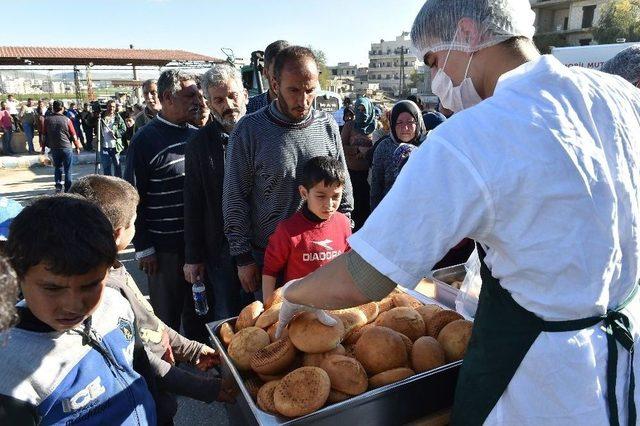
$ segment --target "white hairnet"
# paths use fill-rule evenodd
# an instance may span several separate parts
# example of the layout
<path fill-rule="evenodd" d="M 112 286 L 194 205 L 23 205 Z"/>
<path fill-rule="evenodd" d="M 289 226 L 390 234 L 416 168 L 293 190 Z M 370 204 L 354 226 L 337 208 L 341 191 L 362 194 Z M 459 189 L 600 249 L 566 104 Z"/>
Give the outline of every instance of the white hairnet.
<path fill-rule="evenodd" d="M 535 31 L 534 25 L 535 15 L 531 8 L 529 0 L 427 0 L 415 19 L 411 32 L 411 38 L 417 56 L 422 59 L 427 52 L 435 52 L 449 49 L 467 52 L 473 52 L 499 43 L 515 36 L 522 36 L 531 39 Z M 469 18 L 477 24 L 479 37 L 477 41 L 465 40 L 465 36 L 457 31 L 459 22 L 463 18 Z"/>
<path fill-rule="evenodd" d="M 640 79 L 640 44 L 637 44 L 624 49 L 615 56 L 603 64 L 600 70 L 607 73 L 618 75 L 635 85 Z"/>

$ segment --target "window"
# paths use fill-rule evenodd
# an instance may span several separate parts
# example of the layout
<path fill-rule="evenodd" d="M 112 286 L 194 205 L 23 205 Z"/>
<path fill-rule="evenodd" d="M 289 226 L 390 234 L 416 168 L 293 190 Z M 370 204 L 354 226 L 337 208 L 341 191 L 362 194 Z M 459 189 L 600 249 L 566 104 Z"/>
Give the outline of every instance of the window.
<path fill-rule="evenodd" d="M 596 6 L 592 5 L 593 6 L 586 6 L 582 8 L 583 10 L 582 28 L 588 28 L 593 26 L 593 22 L 594 14 Z"/>
<path fill-rule="evenodd" d="M 567 17 L 564 18 L 562 29 L 566 31 L 568 28 L 568 22 L 569 18 Z"/>
<path fill-rule="evenodd" d="M 338 70 L 336 69 L 332 69 L 331 72 L 332 70 L 332 75 L 335 76 L 339 75 L 338 74 Z"/>
<path fill-rule="evenodd" d="M 587 38 L 585 39 L 581 39 L 579 40 L 579 44 L 582 46 L 586 46 L 590 45 L 591 41 L 591 39 Z"/>

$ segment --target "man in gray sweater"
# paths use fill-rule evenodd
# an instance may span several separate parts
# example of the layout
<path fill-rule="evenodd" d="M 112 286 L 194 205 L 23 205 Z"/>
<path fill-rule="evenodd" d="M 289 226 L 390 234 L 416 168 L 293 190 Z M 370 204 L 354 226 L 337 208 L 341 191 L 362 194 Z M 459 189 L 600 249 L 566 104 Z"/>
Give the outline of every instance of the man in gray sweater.
<path fill-rule="evenodd" d="M 289 217 L 299 208 L 301 200 L 298 190 L 302 168 L 309 159 L 318 156 L 330 156 L 345 161 L 337 124 L 329 114 L 312 108 L 318 83 L 319 70 L 316 59 L 311 50 L 298 46 L 290 46 L 279 53 L 275 59 L 273 84 L 277 99 L 267 107 L 244 117 L 238 124 L 230 136 L 224 177 L 223 200 L 224 231 L 229 243 L 231 255 L 237 260 L 239 278 L 245 291 L 254 293 L 259 287 L 264 252 L 270 236 L 279 222 Z M 347 179 L 340 208 L 341 212 L 349 214 L 353 207 L 351 182 Z"/>

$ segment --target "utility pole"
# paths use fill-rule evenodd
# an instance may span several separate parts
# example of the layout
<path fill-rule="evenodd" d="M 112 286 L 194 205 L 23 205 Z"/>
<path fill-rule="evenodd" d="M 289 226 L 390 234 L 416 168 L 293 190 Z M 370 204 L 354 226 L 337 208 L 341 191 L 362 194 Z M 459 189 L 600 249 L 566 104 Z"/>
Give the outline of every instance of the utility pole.
<path fill-rule="evenodd" d="M 87 97 L 89 101 L 94 101 L 96 100 L 96 96 L 93 88 L 91 72 L 92 63 L 89 63 L 86 68 L 87 91 Z"/>
<path fill-rule="evenodd" d="M 404 96 L 405 88 L 405 82 L 404 61 L 404 48 L 405 47 L 401 46 L 400 59 L 401 64 L 400 77 L 400 82 L 401 96 Z"/>
<path fill-rule="evenodd" d="M 81 95 L 81 91 L 79 74 L 79 70 L 76 64 L 73 67 L 74 75 L 75 95 L 77 104 L 79 105 L 81 104 L 83 99 Z"/>

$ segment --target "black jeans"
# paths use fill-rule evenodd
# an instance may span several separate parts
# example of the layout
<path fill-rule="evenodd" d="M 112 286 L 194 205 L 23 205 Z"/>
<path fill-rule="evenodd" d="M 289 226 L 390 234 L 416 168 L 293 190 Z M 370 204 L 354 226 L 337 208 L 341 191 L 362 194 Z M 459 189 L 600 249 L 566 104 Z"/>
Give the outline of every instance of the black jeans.
<path fill-rule="evenodd" d="M 180 253 L 170 253 L 156 252 L 158 267 L 155 275 L 148 277 L 150 301 L 157 316 L 167 325 L 177 331 L 181 331 L 181 325 L 185 337 L 204 343 L 209 344 L 208 335 L 204 325 L 211 320 L 212 292 L 210 286 L 207 290 L 208 300 L 210 304 L 210 309 L 208 314 L 202 317 L 196 314 L 192 294 L 192 285 L 185 280 L 183 272 L 184 256 Z"/>
<path fill-rule="evenodd" d="M 371 212 L 370 207 L 370 186 L 367 180 L 368 176 L 368 171 L 359 171 L 349 170 L 349 173 L 353 190 L 354 206 L 351 217 L 354 222 L 354 232 L 361 228 Z"/>

